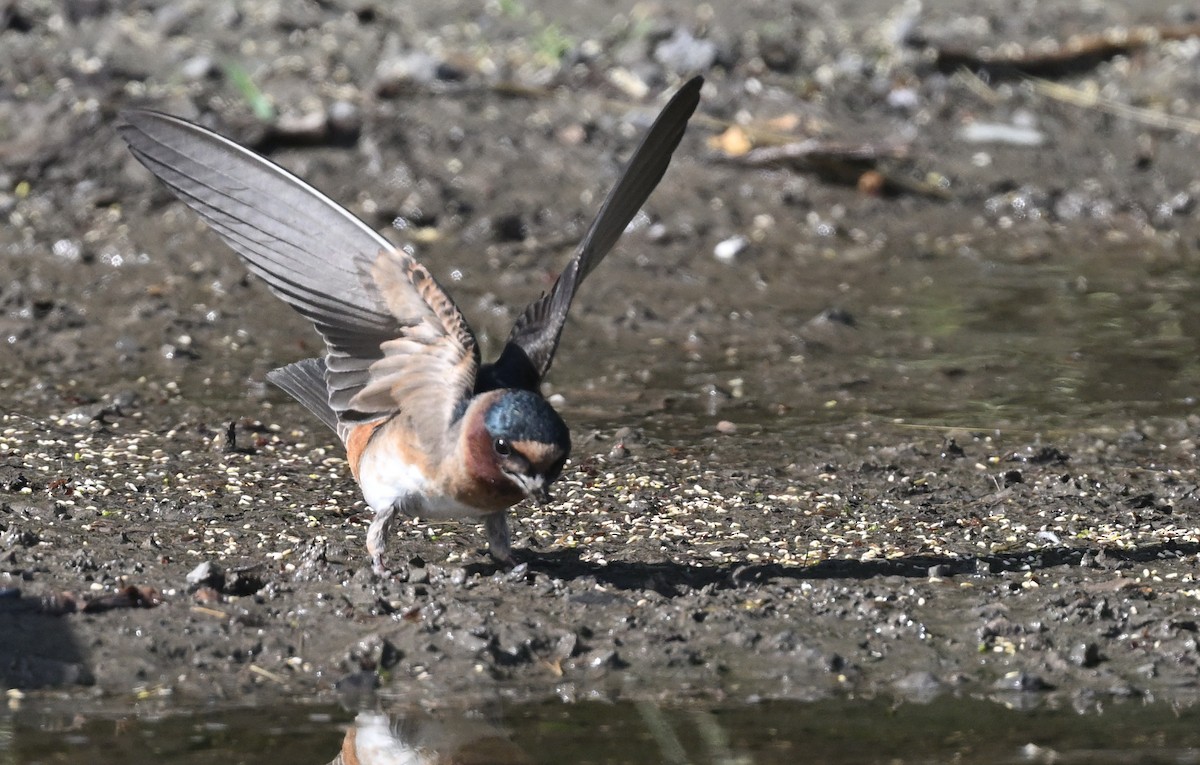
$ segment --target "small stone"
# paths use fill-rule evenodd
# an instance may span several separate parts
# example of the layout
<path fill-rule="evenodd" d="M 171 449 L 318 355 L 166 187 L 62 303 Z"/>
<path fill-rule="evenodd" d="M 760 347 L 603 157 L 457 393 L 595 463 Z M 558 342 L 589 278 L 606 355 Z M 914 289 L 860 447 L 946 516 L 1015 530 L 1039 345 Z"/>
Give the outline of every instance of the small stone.
<path fill-rule="evenodd" d="M 575 653 L 578 642 L 578 635 L 574 632 L 567 632 L 561 636 L 556 643 L 552 653 L 553 657 L 561 661 L 572 657 Z"/>
<path fill-rule="evenodd" d="M 180 67 L 179 73 L 186 81 L 200 81 L 216 76 L 219 70 L 213 58 L 206 55 L 200 55 L 187 59 Z"/>
<path fill-rule="evenodd" d="M 1063 544 L 1061 539 L 1058 535 L 1051 531 L 1046 530 L 1042 530 L 1035 533 L 1035 538 L 1040 542 L 1044 542 L 1053 545 L 1060 546 Z"/>
<path fill-rule="evenodd" d="M 408 572 L 407 581 L 414 584 L 424 584 L 429 582 L 430 573 L 422 560 L 420 563 L 414 562 L 408 567 Z"/>
<path fill-rule="evenodd" d="M 303 114 L 293 114 L 289 113 L 280 115 L 272 127 L 272 133 L 278 138 L 283 139 L 290 143 L 319 144 L 326 139 L 328 132 L 328 115 L 323 111 L 313 111 Z"/>
<path fill-rule="evenodd" d="M 484 651 L 491 642 L 487 639 L 463 630 L 455 630 L 448 633 L 448 638 L 460 649 L 465 653 L 472 654 L 478 654 Z"/>
<path fill-rule="evenodd" d="M 398 54 L 384 59 L 376 68 L 375 77 L 375 92 L 383 98 L 395 97 L 412 88 L 429 86 L 439 78 L 439 73 L 442 62 L 430 54 L 418 51 Z"/>
<path fill-rule="evenodd" d="M 665 243 L 670 241 L 671 235 L 670 229 L 664 224 L 660 222 L 656 222 L 647 227 L 645 236 L 648 240 L 655 243 Z"/>
<path fill-rule="evenodd" d="M 514 566 L 505 576 L 506 581 L 514 582 L 524 580 L 529 574 L 529 564 L 524 562 Z"/>
<path fill-rule="evenodd" d="M 616 87 L 633 100 L 641 100 L 647 96 L 650 89 L 643 79 L 633 72 L 623 67 L 618 67 L 609 71 L 607 76 L 610 83 Z"/>
<path fill-rule="evenodd" d="M 749 240 L 745 236 L 738 235 L 722 241 L 715 246 L 713 252 L 715 258 L 720 261 L 726 263 L 731 263 L 742 253 L 746 250 L 749 244 Z"/>
<path fill-rule="evenodd" d="M 555 132 L 555 136 L 559 143 L 566 146 L 578 146 L 586 142 L 587 138 L 587 130 L 582 124 L 575 122 L 562 127 Z"/>
<path fill-rule="evenodd" d="M 731 435 L 736 433 L 738 429 L 736 424 L 728 420 L 721 420 L 716 425 L 717 432 L 727 435 Z"/>
<path fill-rule="evenodd" d="M 362 125 L 362 114 L 355 104 L 345 100 L 333 101 L 328 110 L 328 126 L 331 133 L 341 137 L 357 137 L 361 131 Z"/>
<path fill-rule="evenodd" d="M 611 461 L 617 462 L 625 460 L 630 456 L 630 453 L 623 443 L 616 443 L 609 451 L 605 458 Z"/>
<path fill-rule="evenodd" d="M 1004 691 L 1029 692 L 1044 691 L 1052 688 L 1040 676 L 1021 671 L 1007 674 L 993 683 L 993 689 Z"/>
<path fill-rule="evenodd" d="M 1071 662 L 1076 665 L 1085 668 L 1092 668 L 1100 664 L 1102 659 L 1098 645 L 1094 642 L 1087 642 L 1083 643 L 1079 643 L 1072 647 L 1068 657 Z"/>
<path fill-rule="evenodd" d="M 218 565 L 210 561 L 206 561 L 199 564 L 186 575 L 186 580 L 190 588 L 196 589 L 207 586 L 219 591 L 223 588 L 225 577 L 224 573 Z"/>
<path fill-rule="evenodd" d="M 1002 144 L 1021 147 L 1037 147 L 1043 145 L 1046 136 L 1040 131 L 1032 127 L 1006 124 L 1002 123 L 972 122 L 959 129 L 956 135 L 959 140 L 971 144 Z"/>
<path fill-rule="evenodd" d="M 983 558 L 977 558 L 975 561 L 975 573 L 981 575 L 989 575 L 997 573 L 1001 570 L 998 562 Z"/>

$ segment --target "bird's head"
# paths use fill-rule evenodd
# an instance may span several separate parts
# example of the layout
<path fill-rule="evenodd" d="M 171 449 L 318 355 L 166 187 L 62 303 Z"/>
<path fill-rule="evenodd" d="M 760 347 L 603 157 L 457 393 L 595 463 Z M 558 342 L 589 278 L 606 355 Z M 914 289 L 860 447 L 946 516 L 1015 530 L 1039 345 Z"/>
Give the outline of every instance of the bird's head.
<path fill-rule="evenodd" d="M 556 411 L 537 393 L 519 389 L 507 389 L 486 394 L 478 413 L 479 421 L 470 431 L 470 468 L 475 477 L 492 486 L 494 490 L 511 497 L 509 504 L 528 496 L 543 503 L 549 500 L 549 485 L 559 477 L 570 451 L 570 437 L 568 428 Z"/>

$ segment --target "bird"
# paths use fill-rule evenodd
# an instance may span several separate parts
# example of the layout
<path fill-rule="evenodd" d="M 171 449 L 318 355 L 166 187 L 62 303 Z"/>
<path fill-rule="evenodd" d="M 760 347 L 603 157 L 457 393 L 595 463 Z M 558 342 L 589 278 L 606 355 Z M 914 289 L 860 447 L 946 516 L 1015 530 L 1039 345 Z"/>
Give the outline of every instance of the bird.
<path fill-rule="evenodd" d="M 465 518 L 484 521 L 490 555 L 505 567 L 515 566 L 506 511 L 526 498 L 544 504 L 571 451 L 569 427 L 541 393 L 577 289 L 611 249 L 663 177 L 699 101 L 703 78 L 698 76 L 684 83 L 664 106 L 630 158 L 557 280 L 518 316 L 496 360 L 482 364 L 480 348 L 465 317 L 427 267 L 305 181 L 229 139 L 185 119 L 152 110 L 134 109 L 121 112 L 117 129 L 133 156 L 204 220 L 270 290 L 312 323 L 325 344 L 325 355 L 292 363 L 267 373 L 267 380 L 287 393 L 336 433 L 346 448 L 348 466 L 373 514 L 365 540 L 374 573 L 387 576 L 386 544 L 396 514 L 433 519 Z"/>

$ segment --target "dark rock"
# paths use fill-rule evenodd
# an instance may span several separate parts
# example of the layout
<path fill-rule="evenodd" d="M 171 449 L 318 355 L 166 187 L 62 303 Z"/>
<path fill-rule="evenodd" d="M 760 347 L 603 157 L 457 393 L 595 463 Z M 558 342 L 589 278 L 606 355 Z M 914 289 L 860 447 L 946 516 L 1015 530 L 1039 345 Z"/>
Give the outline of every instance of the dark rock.
<path fill-rule="evenodd" d="M 1095 642 L 1086 642 L 1074 645 L 1069 654 L 1069 660 L 1075 665 L 1086 668 L 1091 668 L 1101 664 L 1102 658 L 1099 647 Z"/>
<path fill-rule="evenodd" d="M 211 587 L 218 592 L 223 590 L 225 583 L 225 574 L 218 564 L 206 560 L 193 568 L 186 576 L 186 580 L 189 586 L 189 590 L 193 591 L 205 586 Z"/>

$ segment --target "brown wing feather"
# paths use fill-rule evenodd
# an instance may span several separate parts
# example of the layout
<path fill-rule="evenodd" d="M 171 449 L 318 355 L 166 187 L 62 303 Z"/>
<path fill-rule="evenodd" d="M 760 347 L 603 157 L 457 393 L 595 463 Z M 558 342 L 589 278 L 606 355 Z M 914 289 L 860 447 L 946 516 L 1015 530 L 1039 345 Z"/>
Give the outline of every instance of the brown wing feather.
<path fill-rule="evenodd" d="M 432 450 L 444 447 L 442 441 L 472 392 L 479 363 L 479 353 L 476 341 L 464 317 L 427 269 L 402 250 L 381 251 L 367 275 L 402 328 L 397 338 L 380 343 L 382 356 L 368 367 L 366 383 L 349 401 L 350 408 L 365 415 L 389 416 L 397 413 L 408 419 L 424 445 Z"/>

